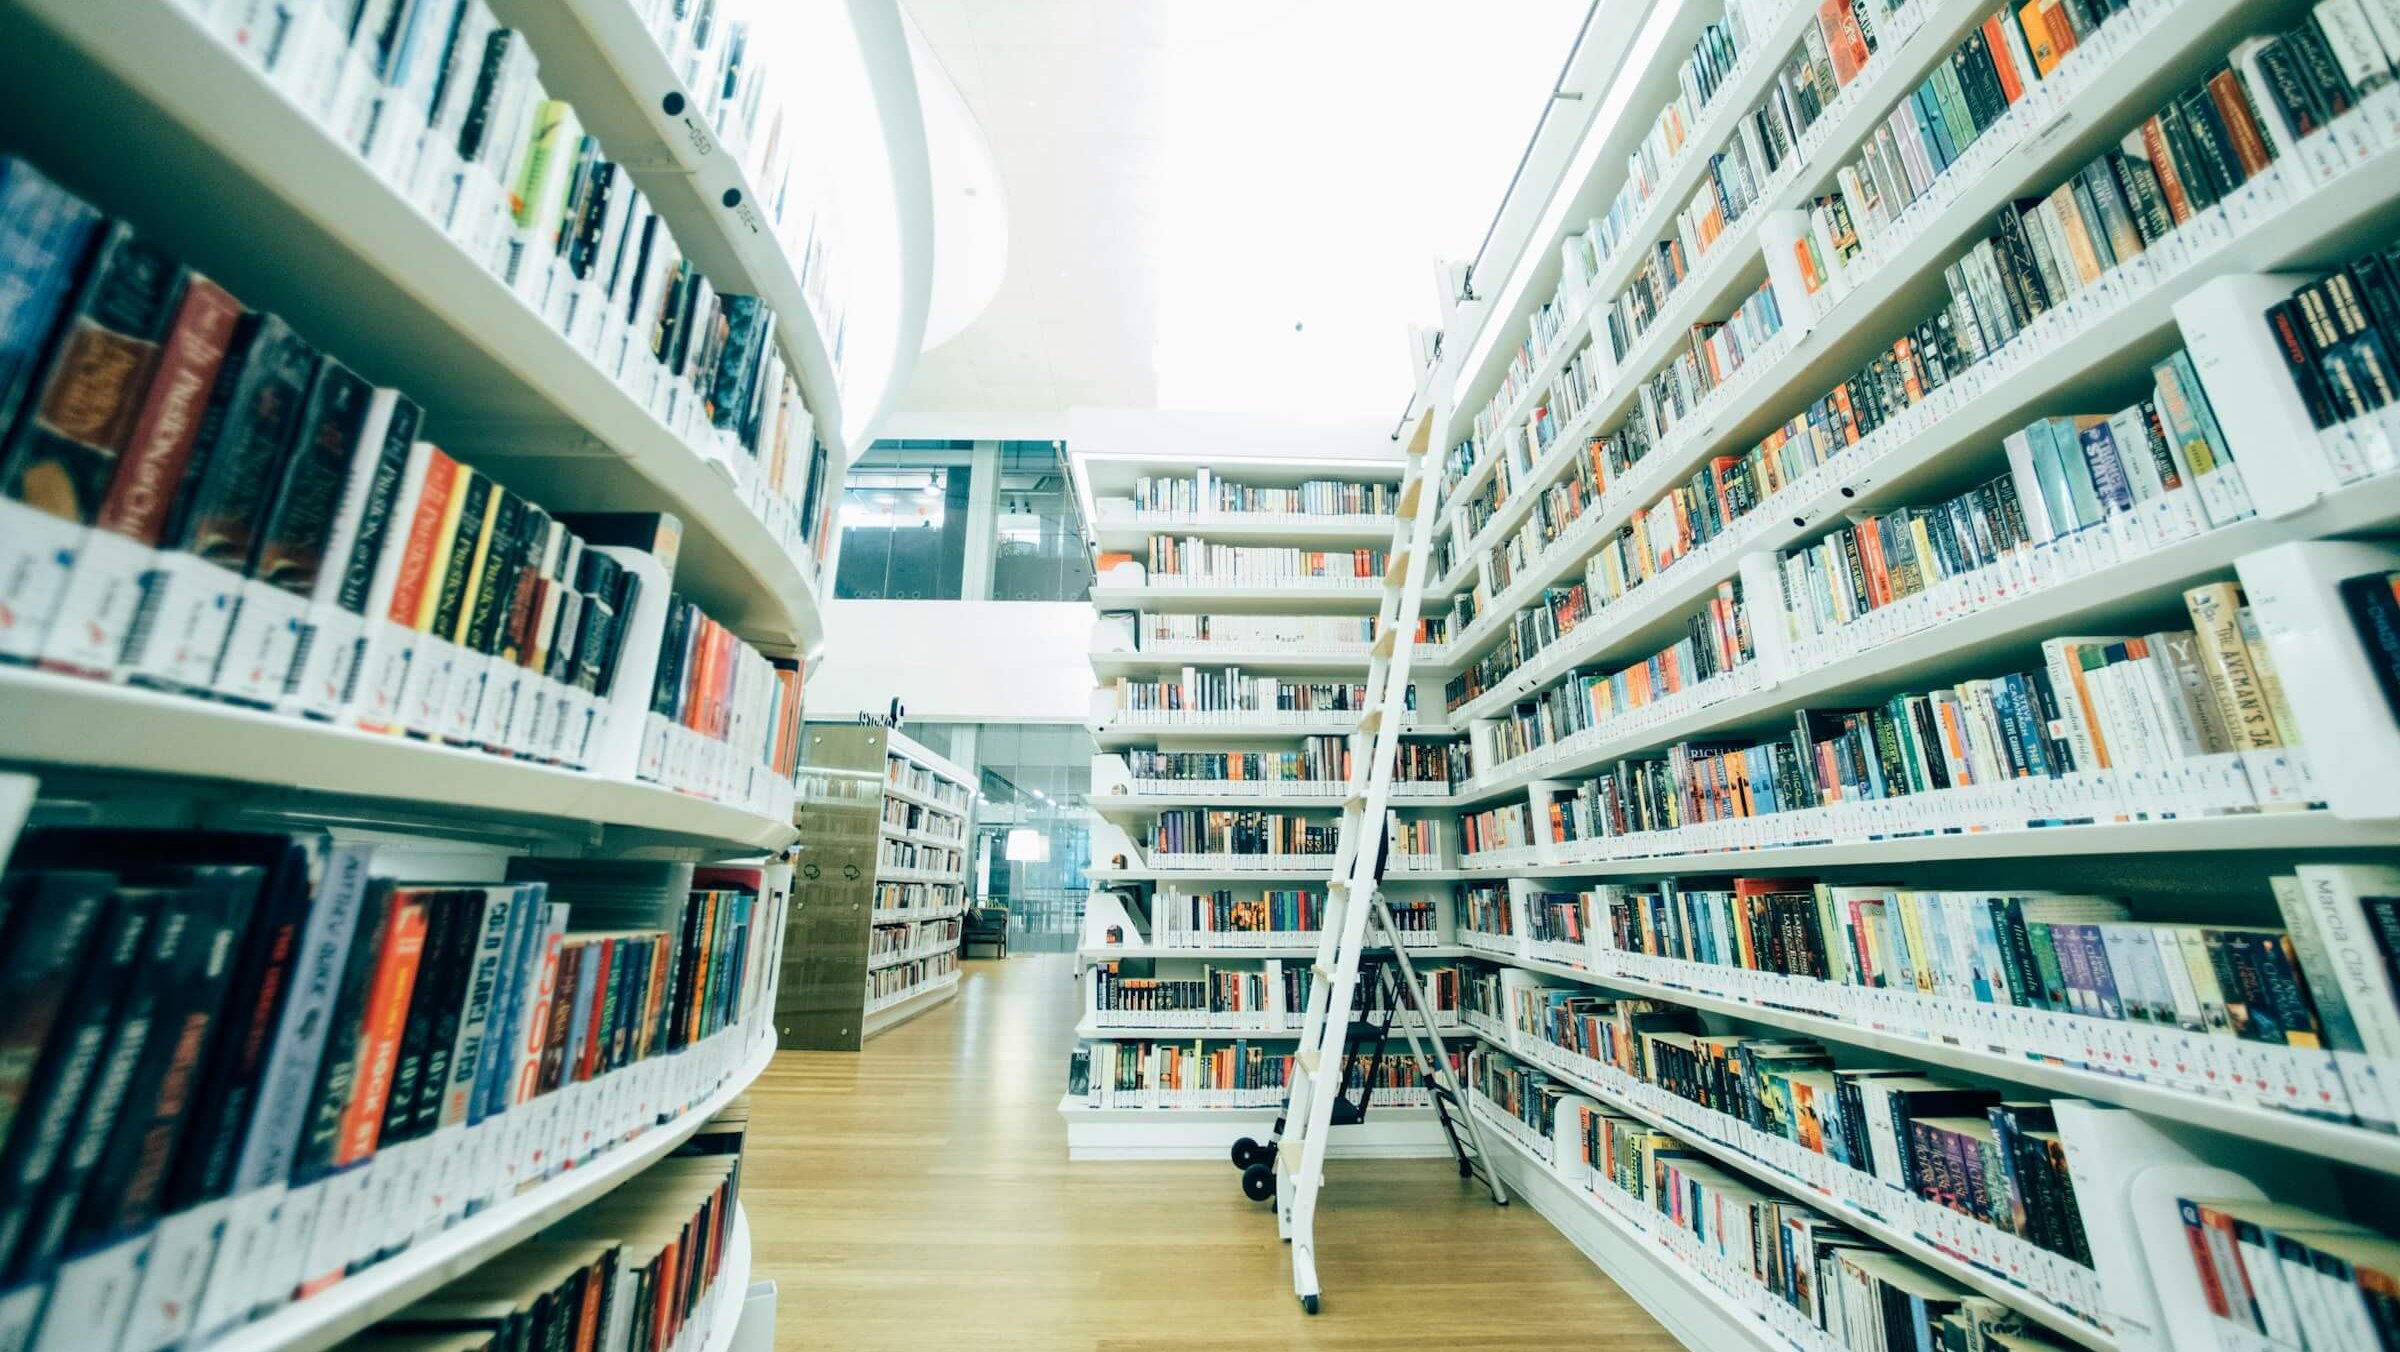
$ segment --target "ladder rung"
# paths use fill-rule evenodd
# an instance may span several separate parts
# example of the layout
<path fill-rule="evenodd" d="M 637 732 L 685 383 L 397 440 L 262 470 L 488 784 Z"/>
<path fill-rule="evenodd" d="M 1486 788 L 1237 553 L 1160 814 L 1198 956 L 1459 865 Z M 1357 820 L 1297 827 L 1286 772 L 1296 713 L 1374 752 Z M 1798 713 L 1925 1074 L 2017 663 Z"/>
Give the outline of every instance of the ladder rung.
<path fill-rule="evenodd" d="M 1380 729 L 1383 715 L 1381 708 L 1367 711 L 1356 730 L 1360 735 L 1372 734 Z"/>
<path fill-rule="evenodd" d="M 1346 812 L 1353 809 L 1363 811 L 1367 804 L 1368 796 L 1364 793 L 1356 793 L 1345 799 L 1344 807 Z"/>
<path fill-rule="evenodd" d="M 1332 980 L 1335 976 L 1335 970 L 1322 962 L 1312 963 L 1312 973 L 1317 980 Z"/>
<path fill-rule="evenodd" d="M 1405 521 L 1413 519 L 1422 494 L 1424 476 L 1412 474 L 1402 494 L 1397 510 L 1398 520 Z"/>
<path fill-rule="evenodd" d="M 1320 1055 L 1315 1049 L 1300 1049 L 1297 1054 L 1299 1062 L 1303 1071 L 1312 1076 L 1318 1073 L 1320 1062 Z"/>
<path fill-rule="evenodd" d="M 1388 659 L 1394 656 L 1398 632 L 1397 625 L 1387 628 L 1377 639 L 1370 657 Z"/>
<path fill-rule="evenodd" d="M 1388 567 L 1384 582 L 1387 588 L 1399 588 L 1405 585 L 1412 555 L 1409 551 L 1404 550 L 1393 557 Z"/>

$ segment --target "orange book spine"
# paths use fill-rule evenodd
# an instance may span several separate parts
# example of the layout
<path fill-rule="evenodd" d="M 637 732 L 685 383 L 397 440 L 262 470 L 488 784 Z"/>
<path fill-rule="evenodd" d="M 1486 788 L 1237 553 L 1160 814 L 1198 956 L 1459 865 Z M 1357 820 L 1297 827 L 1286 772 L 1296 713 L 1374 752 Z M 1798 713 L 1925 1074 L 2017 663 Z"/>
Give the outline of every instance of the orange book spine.
<path fill-rule="evenodd" d="M 410 525 L 399 573 L 387 617 L 405 627 L 413 627 L 426 586 L 448 502 L 457 484 L 458 464 L 436 448 L 430 453 L 416 516 Z"/>
<path fill-rule="evenodd" d="M 421 897 L 395 905 L 384 948 L 369 993 L 357 1081 L 343 1118 L 334 1163 L 337 1167 L 366 1159 L 375 1152 L 392 1085 L 392 1079 L 415 981 L 420 966 L 428 922 L 428 902 Z"/>

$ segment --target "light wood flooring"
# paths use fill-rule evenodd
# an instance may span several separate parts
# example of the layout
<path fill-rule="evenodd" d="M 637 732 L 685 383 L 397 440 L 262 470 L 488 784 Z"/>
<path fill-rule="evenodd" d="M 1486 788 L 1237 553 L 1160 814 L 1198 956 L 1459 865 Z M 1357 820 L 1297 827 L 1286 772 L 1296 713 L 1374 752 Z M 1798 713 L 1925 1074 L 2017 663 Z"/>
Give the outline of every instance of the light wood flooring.
<path fill-rule="evenodd" d="M 753 1279 L 778 1283 L 778 1349 L 1523 1348 L 1606 1347 L 1615 1352 L 1660 1352 L 1677 1346 L 1663 1330 L 1526 1204 L 1497 1209 L 1446 1160 L 1336 1161 L 1318 1215 L 1324 1312 L 1300 1313 L 1270 1214 L 1242 1198 L 1228 1162 L 1070 1163 L 1058 1112 L 1079 1000 L 1066 955 L 1021 955 L 967 964 L 958 998 L 872 1040 L 862 1054 L 783 1053 L 754 1089 L 743 1191 L 754 1242 Z"/>

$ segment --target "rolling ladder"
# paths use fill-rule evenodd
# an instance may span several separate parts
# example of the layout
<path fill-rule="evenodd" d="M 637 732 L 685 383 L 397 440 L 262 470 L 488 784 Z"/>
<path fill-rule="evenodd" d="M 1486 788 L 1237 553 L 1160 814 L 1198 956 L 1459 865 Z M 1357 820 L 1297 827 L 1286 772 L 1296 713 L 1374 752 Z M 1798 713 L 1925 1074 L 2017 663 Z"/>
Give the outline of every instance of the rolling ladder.
<path fill-rule="evenodd" d="M 1442 484 L 1430 447 L 1446 419 L 1436 407 L 1419 420 L 1410 438 L 1392 552 L 1385 578 L 1361 719 L 1352 742 L 1352 768 L 1302 1032 L 1276 1141 L 1258 1152 L 1271 1173 L 1279 1234 L 1290 1243 L 1293 1285 L 1304 1311 L 1317 1312 L 1320 1290 L 1315 1261 L 1314 1222 L 1331 1129 L 1363 1118 L 1373 1081 L 1355 1102 L 1344 1097 L 1346 1052 L 1353 1031 L 1373 1039 L 1380 1060 L 1382 1042 L 1397 1021 L 1463 1176 L 1481 1176 L 1497 1205 L 1508 1200 L 1432 1018 L 1432 1009 L 1378 885 L 1388 839 L 1388 811 L 1401 726 L 1406 717 L 1412 654 Z M 1381 1026 L 1355 1024 L 1352 1014 L 1365 949 L 1371 940 L 1390 945 L 1390 959 L 1377 965 Z"/>

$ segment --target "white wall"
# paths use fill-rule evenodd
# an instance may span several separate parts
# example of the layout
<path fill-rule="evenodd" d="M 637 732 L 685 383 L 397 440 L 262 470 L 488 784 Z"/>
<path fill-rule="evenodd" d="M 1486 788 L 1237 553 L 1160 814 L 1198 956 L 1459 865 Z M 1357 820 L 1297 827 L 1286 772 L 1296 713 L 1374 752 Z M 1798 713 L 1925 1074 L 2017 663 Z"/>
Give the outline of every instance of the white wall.
<path fill-rule="evenodd" d="M 897 695 L 913 721 L 1020 722 L 1085 722 L 1094 682 L 1087 655 L 1095 615 L 1089 603 L 839 600 L 828 603 L 828 658 L 807 676 L 806 713 L 810 719 L 847 719 L 860 712 L 881 713 Z"/>

